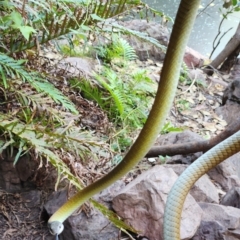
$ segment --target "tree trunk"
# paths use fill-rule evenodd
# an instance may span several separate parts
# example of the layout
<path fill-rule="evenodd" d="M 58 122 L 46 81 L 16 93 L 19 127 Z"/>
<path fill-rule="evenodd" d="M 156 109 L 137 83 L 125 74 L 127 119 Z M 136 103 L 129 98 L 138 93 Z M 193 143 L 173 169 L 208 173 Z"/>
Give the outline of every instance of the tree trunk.
<path fill-rule="evenodd" d="M 220 66 L 222 62 L 224 62 L 226 58 L 227 58 L 237 49 L 240 44 L 240 21 L 238 27 L 233 37 L 232 37 L 229 41 L 225 47 L 219 54 L 211 63 L 209 67 L 206 68 L 205 72 L 212 75 L 213 71 L 212 69 L 216 69 Z"/>

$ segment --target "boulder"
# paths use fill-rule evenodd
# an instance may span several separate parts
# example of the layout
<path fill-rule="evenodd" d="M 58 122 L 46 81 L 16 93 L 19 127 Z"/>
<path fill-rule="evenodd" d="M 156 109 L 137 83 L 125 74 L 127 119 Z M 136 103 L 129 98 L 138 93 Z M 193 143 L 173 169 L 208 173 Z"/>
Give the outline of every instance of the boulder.
<path fill-rule="evenodd" d="M 98 64 L 99 63 L 95 60 L 94 59 L 85 57 L 86 58 L 76 57 L 68 57 L 64 59 L 63 59 L 57 64 L 53 70 L 53 73 L 64 74 L 64 77 L 67 78 L 79 77 L 79 76 L 87 78 L 90 78 L 94 76 L 94 72 L 95 68 Z"/>
<path fill-rule="evenodd" d="M 151 240 L 163 240 L 163 216 L 167 195 L 177 178 L 177 176 L 172 169 L 161 166 L 156 166 L 140 175 L 125 187 L 113 200 L 113 207 L 117 214 L 123 218 L 127 223 L 140 232 L 140 235 L 146 236 Z M 191 195 L 189 194 L 185 202 L 182 215 L 181 234 L 181 239 L 190 239 L 196 231 L 201 221 L 201 209 Z"/>
<path fill-rule="evenodd" d="M 150 37 L 155 38 L 162 45 L 162 49 L 146 41 L 144 41 L 133 35 L 123 36 L 122 37 L 126 39 L 134 49 L 135 50 L 137 55 L 141 61 L 146 61 L 147 59 L 151 59 L 157 61 L 161 61 L 165 58 L 166 46 L 168 45 L 169 37 L 169 32 L 167 28 L 161 24 L 158 23 L 145 20 L 144 20 L 137 19 L 129 21 L 119 22 L 119 24 L 132 30 L 137 31 L 143 34 L 144 33 L 145 34 L 145 38 Z"/>
<path fill-rule="evenodd" d="M 240 208 L 240 187 L 234 187 L 226 193 L 223 197 L 221 201 L 221 204 L 227 206 L 231 206 L 233 207 Z"/>
<path fill-rule="evenodd" d="M 231 123 L 235 121 L 236 121 L 236 119 L 240 117 L 240 80 L 238 79 L 236 79 L 231 82 L 228 85 L 225 90 L 223 94 L 222 101 L 222 105 L 224 106 L 219 107 L 216 109 L 216 113 L 225 120 L 226 120 L 227 123 Z"/>
<path fill-rule="evenodd" d="M 236 102 L 230 101 L 226 101 L 226 104 L 215 109 L 216 114 L 221 118 L 225 120 L 228 124 L 233 123 L 237 120 L 236 119 L 240 118 L 240 104 Z"/>
<path fill-rule="evenodd" d="M 238 169 L 238 167 L 239 163 L 236 167 L 235 164 L 231 161 L 233 161 L 234 156 L 231 156 L 231 157 L 219 164 L 214 168 L 209 171 L 208 174 L 212 180 L 213 179 L 216 182 L 222 187 L 224 191 L 228 191 L 233 187 L 240 187 L 240 180 L 238 176 L 239 167 Z"/>
<path fill-rule="evenodd" d="M 199 205 L 203 211 L 202 221 L 200 226 L 196 234 L 193 238 L 193 240 L 200 240 L 204 239 L 211 240 L 235 240 L 239 239 L 240 235 L 240 224 L 239 219 L 240 213 L 240 209 L 215 204 L 207 203 L 199 203 Z"/>
<path fill-rule="evenodd" d="M 97 240 L 102 239 L 106 240 L 117 239 L 118 233 L 119 235 L 119 230 L 99 211 L 93 208 L 86 212 L 86 210 L 78 214 L 70 216 L 64 223 L 64 230 L 59 237 L 62 239 L 70 239 L 74 240 L 81 239 L 86 239 Z M 52 215 L 62 204 L 66 202 L 68 198 L 68 194 L 66 190 L 63 190 L 52 193 L 48 200 L 44 206 L 45 211 L 48 215 Z M 113 187 L 109 190 L 103 190 L 110 193 L 114 192 Z M 99 196 L 96 198 L 100 198 Z"/>
<path fill-rule="evenodd" d="M 187 47 L 186 46 L 184 57 L 184 61 L 185 63 L 189 68 L 202 67 L 204 62 L 205 57 L 198 52 L 191 48 Z"/>
<path fill-rule="evenodd" d="M 219 203 L 219 198 L 217 189 L 210 179 L 208 175 L 206 174 L 204 174 L 194 185 L 190 191 L 190 193 L 194 198 L 197 202 L 204 202 L 215 203 Z M 188 167 L 187 165 L 179 164 L 170 165 L 166 164 L 164 167 L 173 169 L 174 171 L 177 175 L 181 175 L 184 170 Z"/>
<path fill-rule="evenodd" d="M 187 130 L 179 133 L 170 133 L 166 135 L 161 135 L 157 140 L 155 144 L 156 145 L 164 145 L 179 144 L 197 141 L 202 141 L 203 139 L 199 134 L 189 131 L 191 130 Z M 174 164 L 178 163 L 189 164 L 196 160 L 196 159 L 202 155 L 201 151 L 196 153 L 189 154 L 183 155 L 176 155 L 168 159 L 167 162 L 169 164 Z"/>

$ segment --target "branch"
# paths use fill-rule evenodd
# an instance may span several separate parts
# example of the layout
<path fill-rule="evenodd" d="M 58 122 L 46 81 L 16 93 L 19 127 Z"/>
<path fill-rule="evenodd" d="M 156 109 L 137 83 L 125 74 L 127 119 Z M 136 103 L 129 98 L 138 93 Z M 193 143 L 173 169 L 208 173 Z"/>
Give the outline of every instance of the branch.
<path fill-rule="evenodd" d="M 215 137 L 209 140 L 206 140 L 197 142 L 189 143 L 189 142 L 182 144 L 177 144 L 161 146 L 152 147 L 146 155 L 145 157 L 149 158 L 152 157 L 158 157 L 159 155 L 166 156 L 173 156 L 179 154 L 186 154 L 198 152 L 205 152 L 224 140 L 229 137 L 236 132 L 240 130 L 240 119 L 239 117 L 236 121 L 227 126 L 225 130 Z"/>
<path fill-rule="evenodd" d="M 240 43 L 240 23 L 239 23 L 238 27 L 234 35 L 227 44 L 220 54 L 212 61 L 210 65 L 214 68 L 216 69 L 233 51 L 237 48 Z"/>

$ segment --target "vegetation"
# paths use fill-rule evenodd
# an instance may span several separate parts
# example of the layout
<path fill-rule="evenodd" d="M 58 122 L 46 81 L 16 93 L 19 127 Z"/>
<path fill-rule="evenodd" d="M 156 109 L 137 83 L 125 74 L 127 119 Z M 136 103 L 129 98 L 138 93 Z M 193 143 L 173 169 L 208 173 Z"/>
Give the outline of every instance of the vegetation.
<path fill-rule="evenodd" d="M 56 189 L 61 179 L 66 177 L 78 189 L 84 187 L 78 180 L 84 176 L 77 175 L 72 169 L 74 164 L 70 158 L 88 165 L 89 159 L 103 159 L 111 151 L 118 152 L 112 163 L 116 164 L 121 158 L 121 154 L 132 142 L 132 133 L 142 127 L 146 119 L 152 99 L 156 88 L 145 71 L 135 71 L 130 74 L 124 74 L 129 66 L 128 62 L 136 59 L 135 52 L 125 39 L 121 38 L 121 34 L 131 34 L 156 45 L 162 47 L 156 40 L 149 37 L 143 33 L 136 32 L 114 23 L 111 29 L 104 27 L 104 20 L 116 16 L 126 15 L 135 7 L 141 5 L 143 10 L 137 14 L 141 15 L 144 11 L 149 11 L 156 15 L 163 15 L 163 14 L 145 6 L 140 0 L 123 0 L 115 1 L 107 0 L 104 4 L 100 1 L 77 1 L 71 0 L 57 1 L 53 0 L 27 1 L 18 1 L 6 0 L 0 2 L 0 93 L 0 153 L 7 149 L 17 150 L 14 165 L 23 154 L 30 154 L 42 162 L 49 162 L 56 168 L 59 175 L 56 184 Z M 68 96 L 69 92 L 62 90 L 58 83 L 62 76 L 50 73 L 45 66 L 47 65 L 44 51 L 49 48 L 56 49 L 67 55 L 77 56 L 90 55 L 92 50 L 97 51 L 97 58 L 104 62 L 101 71 L 94 77 L 99 84 L 94 84 L 83 78 L 70 80 L 68 88 L 80 92 L 86 98 L 93 101 L 104 110 L 113 124 L 113 136 L 107 139 L 96 137 L 91 130 L 87 130 L 79 124 L 80 113 L 77 105 L 72 102 Z M 99 46 L 93 49 L 89 43 L 95 34 L 108 34 L 109 42 L 107 46 Z M 99 209 L 115 223 L 120 228 L 133 230 L 120 221 L 102 206 L 92 200 L 93 205 Z M 55 39 L 68 39 L 69 46 L 60 47 Z M 117 29 L 117 34 L 113 32 L 113 28 Z M 81 49 L 75 47 L 81 43 Z M 55 41 L 55 46 L 50 45 Z M 43 57 L 40 52 L 44 52 Z"/>
<path fill-rule="evenodd" d="M 114 151 L 115 155 L 111 163 L 116 164 L 121 160 L 121 153 L 129 147 L 136 133 L 143 125 L 147 117 L 156 89 L 156 84 L 150 80 L 146 71 L 129 68 L 136 57 L 134 50 L 122 36 L 124 34 L 130 34 L 163 49 L 157 40 L 151 38 L 144 33 L 131 30 L 120 25 L 116 22 L 106 23 L 105 20 L 110 18 L 127 16 L 130 12 L 136 14 L 140 17 L 146 17 L 151 13 L 155 16 L 164 16 L 166 20 L 172 21 L 161 12 L 152 9 L 139 0 L 99 1 L 79 0 L 57 0 L 21 1 L 5 0 L 0 2 L 0 155 L 5 149 L 18 150 L 14 161 L 14 165 L 23 154 L 30 154 L 42 161 L 50 162 L 56 168 L 59 175 L 56 188 L 62 178 L 66 178 L 78 189 L 84 187 L 78 180 L 84 176 L 76 174 L 73 170 L 74 163 L 69 160 L 80 161 L 86 165 L 93 159 L 104 159 L 109 152 Z M 71 79 L 65 86 L 69 91 L 59 87 L 62 76 L 47 71 L 45 66 L 47 65 L 44 51 L 49 48 L 60 51 L 63 55 L 76 56 L 92 56 L 93 51 L 101 64 L 101 68 L 95 76 L 95 83 L 82 77 Z M 88 130 L 80 124 L 81 114 L 78 107 L 69 97 L 71 91 L 92 101 L 106 113 L 112 125 L 112 136 L 97 136 L 93 134 L 94 129 Z M 120 228 L 134 230 L 125 225 L 102 206 L 93 201 L 91 202 L 97 207 Z M 90 44 L 95 38 L 104 35 L 108 40 L 108 44 L 94 47 Z M 187 69 L 184 65 L 180 81 L 188 85 L 192 83 L 187 77 Z M 161 133 L 181 130 L 167 122 Z M 231 11 L 240 11 L 236 0 L 232 0 Z M 189 102 L 185 100 L 181 104 L 183 110 L 189 108 Z M 68 40 L 68 45 L 58 46 L 61 39 Z M 137 5 L 141 11 L 132 11 Z M 40 52 L 44 53 L 42 58 Z"/>

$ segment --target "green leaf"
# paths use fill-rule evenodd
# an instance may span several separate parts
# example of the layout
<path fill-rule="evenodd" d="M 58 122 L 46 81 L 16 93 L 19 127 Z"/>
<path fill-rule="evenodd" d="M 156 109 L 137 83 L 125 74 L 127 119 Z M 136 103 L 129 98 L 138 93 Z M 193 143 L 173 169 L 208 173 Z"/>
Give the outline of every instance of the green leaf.
<path fill-rule="evenodd" d="M 92 31 L 92 28 L 91 28 L 87 26 L 82 24 L 81 27 L 82 30 L 87 31 Z"/>
<path fill-rule="evenodd" d="M 27 39 L 28 41 L 31 34 L 32 33 L 36 33 L 35 29 L 29 26 L 20 26 L 19 29 L 24 37 L 25 37 L 26 41 Z"/>
<path fill-rule="evenodd" d="M 23 148 L 23 147 L 25 144 L 25 142 L 23 141 L 21 141 L 18 147 L 18 152 L 15 157 L 13 164 L 15 166 L 22 152 Z"/>
<path fill-rule="evenodd" d="M 239 0 L 232 0 L 232 4 L 233 6 L 237 5 L 237 1 Z"/>
<path fill-rule="evenodd" d="M 103 213 L 103 215 L 109 219 L 114 225 L 120 229 L 128 230 L 134 233 L 139 234 L 139 232 L 132 227 L 128 225 L 121 220 L 117 214 L 107 208 L 103 205 L 92 199 L 91 198 L 91 202 L 94 206 L 96 208 Z"/>
<path fill-rule="evenodd" d="M 19 12 L 13 11 L 10 15 L 11 19 L 15 24 L 14 23 L 15 28 L 18 28 L 22 25 L 23 21 L 21 14 Z"/>
<path fill-rule="evenodd" d="M 106 20 L 102 18 L 95 14 L 92 14 L 90 15 L 93 20 L 101 21 L 105 21 Z"/>

